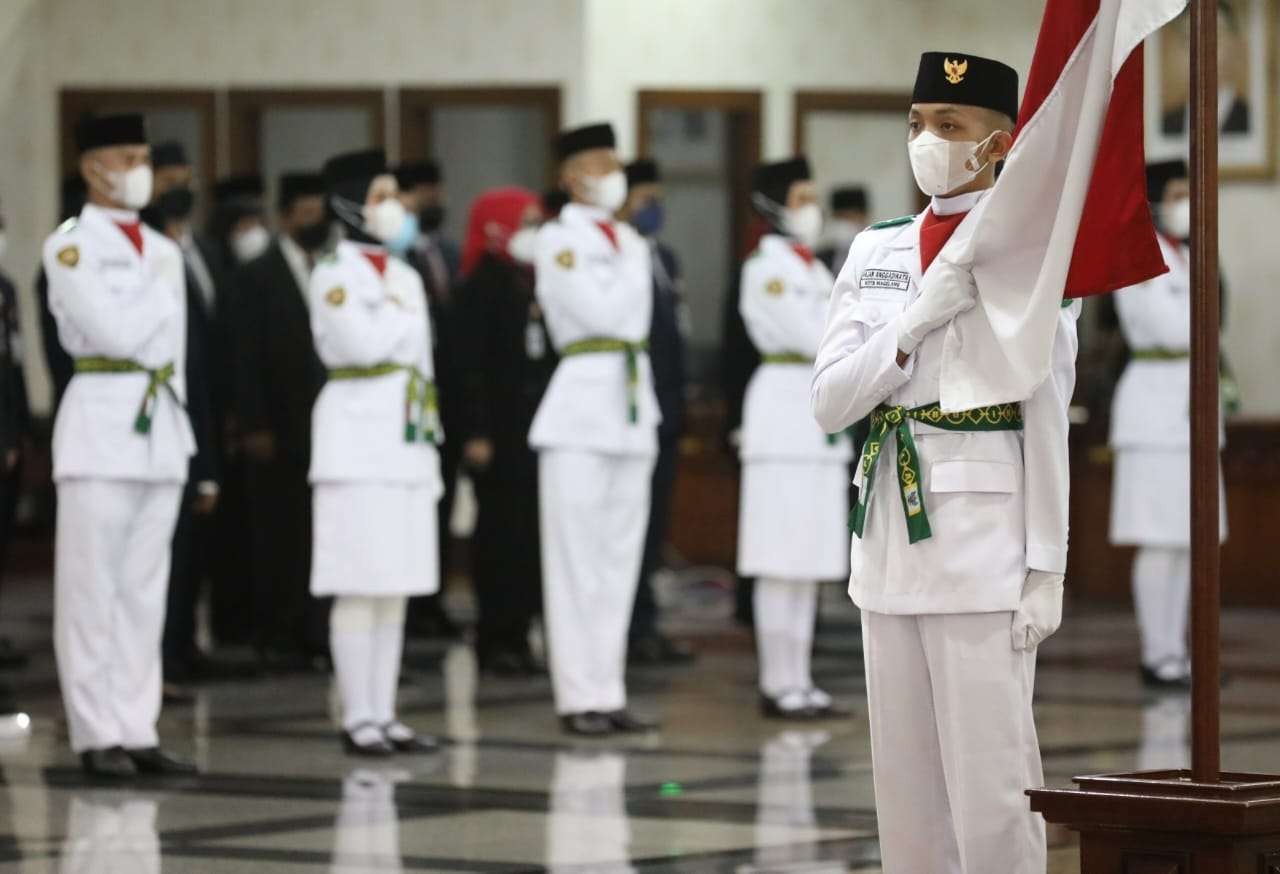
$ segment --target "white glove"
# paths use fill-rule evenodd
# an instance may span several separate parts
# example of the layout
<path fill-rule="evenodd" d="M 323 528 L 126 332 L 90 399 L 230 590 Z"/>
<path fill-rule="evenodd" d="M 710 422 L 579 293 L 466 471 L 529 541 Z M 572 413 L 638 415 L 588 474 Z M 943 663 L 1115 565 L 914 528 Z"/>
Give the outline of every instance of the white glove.
<path fill-rule="evenodd" d="M 947 324 L 959 314 L 972 308 L 976 303 L 977 289 L 970 267 L 939 260 L 930 267 L 922 281 L 921 294 L 903 313 L 899 321 L 898 344 L 900 351 L 909 354 L 915 351 L 929 333 Z"/>
<path fill-rule="evenodd" d="M 1043 641 L 1055 633 L 1061 624 L 1064 592 L 1064 576 L 1031 569 L 1027 576 L 1022 593 L 1020 605 L 1013 615 L 1011 634 L 1012 648 L 1016 651 L 1025 651 L 1034 649 Z"/>

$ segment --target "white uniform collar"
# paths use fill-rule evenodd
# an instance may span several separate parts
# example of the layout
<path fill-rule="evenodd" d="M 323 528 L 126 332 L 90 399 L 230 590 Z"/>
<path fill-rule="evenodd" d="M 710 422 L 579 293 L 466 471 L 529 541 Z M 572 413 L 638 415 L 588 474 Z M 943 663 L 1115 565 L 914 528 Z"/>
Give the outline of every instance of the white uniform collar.
<path fill-rule="evenodd" d="M 90 203 L 86 203 L 81 214 L 95 215 L 114 223 L 133 223 L 139 221 L 138 211 L 113 208 Z"/>
<path fill-rule="evenodd" d="M 561 215 L 573 221 L 577 221 L 594 223 L 601 222 L 613 222 L 613 216 L 603 209 L 595 206 L 576 202 L 572 202 L 563 206 Z"/>
<path fill-rule="evenodd" d="M 933 197 L 931 204 L 931 208 L 934 214 L 940 217 L 971 211 L 983 197 L 988 193 L 990 188 L 951 197 Z"/>

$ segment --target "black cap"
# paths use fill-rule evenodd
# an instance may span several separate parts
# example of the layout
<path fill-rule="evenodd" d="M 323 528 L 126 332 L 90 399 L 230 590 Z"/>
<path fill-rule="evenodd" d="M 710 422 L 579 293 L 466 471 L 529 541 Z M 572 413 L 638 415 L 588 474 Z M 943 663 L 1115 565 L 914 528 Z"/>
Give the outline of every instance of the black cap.
<path fill-rule="evenodd" d="M 638 159 L 627 165 L 625 169 L 629 189 L 644 184 L 655 184 L 661 182 L 661 175 L 657 163 L 650 159 Z"/>
<path fill-rule="evenodd" d="M 318 172 L 291 172 L 282 174 L 279 179 L 277 203 L 281 211 L 288 210 L 298 198 L 310 196 L 323 196 L 326 192 L 325 178 Z"/>
<path fill-rule="evenodd" d="M 166 141 L 152 147 L 151 159 L 153 168 L 158 170 L 166 167 L 179 166 L 191 166 L 184 145 L 177 141 Z"/>
<path fill-rule="evenodd" d="M 264 184 L 262 178 L 259 174 L 241 174 L 220 180 L 214 186 L 214 200 L 218 203 L 233 201 L 244 201 L 261 199 L 264 193 Z"/>
<path fill-rule="evenodd" d="M 848 211 L 856 211 L 867 212 L 869 208 L 869 200 L 865 188 L 858 186 L 847 186 L 834 189 L 831 195 L 831 208 L 833 212 Z"/>
<path fill-rule="evenodd" d="M 1181 159 L 1147 163 L 1146 168 L 1147 194 L 1148 201 L 1154 203 L 1161 201 L 1170 182 L 1176 179 L 1189 179 L 1188 167 L 1185 161 Z"/>
<path fill-rule="evenodd" d="M 804 156 L 797 156 L 788 160 L 758 166 L 753 176 L 753 191 L 763 195 L 775 204 L 781 205 L 785 204 L 790 188 L 795 182 L 809 180 L 812 176 L 809 163 Z"/>
<path fill-rule="evenodd" d="M 87 116 L 78 123 L 75 135 L 77 148 L 82 153 L 99 148 L 121 145 L 144 145 L 148 142 L 145 123 L 142 114 L 116 114 L 115 115 Z"/>
<path fill-rule="evenodd" d="M 912 98 L 912 103 L 944 103 L 982 107 L 997 111 L 1017 120 L 1019 75 L 1013 68 L 1001 62 L 963 53 L 939 52 L 925 52 L 921 58 Z"/>
<path fill-rule="evenodd" d="M 616 138 L 612 126 L 607 123 L 600 123 L 563 131 L 556 137 L 555 148 L 557 159 L 562 162 L 578 153 L 594 149 L 616 149 Z"/>
<path fill-rule="evenodd" d="M 438 162 L 430 159 L 405 163 L 398 166 L 394 171 L 400 188 L 404 190 L 420 185 L 438 185 L 444 180 Z"/>
<path fill-rule="evenodd" d="M 384 150 L 380 149 L 367 149 L 358 151 L 343 153 L 329 159 L 324 166 L 323 172 L 328 192 L 362 204 L 374 178 L 389 172 Z"/>

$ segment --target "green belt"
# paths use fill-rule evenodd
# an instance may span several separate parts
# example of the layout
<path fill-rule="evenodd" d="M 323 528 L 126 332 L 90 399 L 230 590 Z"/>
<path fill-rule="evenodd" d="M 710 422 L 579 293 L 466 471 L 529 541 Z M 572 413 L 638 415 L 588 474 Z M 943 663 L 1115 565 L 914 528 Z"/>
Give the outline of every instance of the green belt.
<path fill-rule="evenodd" d="M 1190 355 L 1189 351 L 1156 347 L 1152 348 L 1134 350 L 1130 353 L 1132 360 L 1141 361 L 1180 361 L 1189 359 Z"/>
<path fill-rule="evenodd" d="M 621 352 L 625 355 L 626 371 L 626 383 L 628 410 L 628 421 L 632 424 L 638 423 L 638 394 L 639 378 L 638 357 L 641 352 L 647 351 L 648 344 L 644 341 L 634 343 L 618 339 L 604 338 L 591 338 L 568 344 L 559 352 L 562 358 L 588 354 L 615 353 Z"/>
<path fill-rule="evenodd" d="M 128 374 L 141 373 L 149 375 L 149 382 L 134 424 L 134 431 L 145 436 L 150 432 L 153 415 L 161 387 L 167 389 L 177 402 L 180 402 L 170 382 L 175 373 L 175 365 L 171 362 L 157 369 L 150 369 L 132 360 L 103 357 L 85 357 L 74 360 L 75 373 L 94 374 Z"/>
<path fill-rule="evenodd" d="M 865 444 L 861 462 L 863 479 L 858 502 L 851 515 L 850 527 L 857 536 L 862 537 L 878 461 L 891 433 L 896 433 L 898 444 L 898 480 L 911 544 L 930 538 L 932 534 L 924 504 L 919 453 L 911 433 L 909 421 L 914 420 L 945 431 L 958 432 L 985 432 L 1021 430 L 1024 426 L 1020 404 L 1000 404 L 957 413 L 944 413 L 937 402 L 912 409 L 882 405 L 871 414 L 869 435 Z"/>
<path fill-rule="evenodd" d="M 798 353 L 771 353 L 760 356 L 763 364 L 793 365 L 813 365 L 813 359 Z M 840 434 L 827 434 L 826 439 L 828 444 L 835 446 Z"/>
<path fill-rule="evenodd" d="M 439 419 L 437 389 L 434 383 L 426 378 L 416 367 L 388 362 L 365 367 L 343 367 L 329 370 L 330 380 L 354 380 L 373 379 L 401 372 L 407 373 L 409 377 L 406 389 L 404 439 L 406 443 L 416 442 L 420 437 L 427 443 L 436 444 L 439 430 Z"/>

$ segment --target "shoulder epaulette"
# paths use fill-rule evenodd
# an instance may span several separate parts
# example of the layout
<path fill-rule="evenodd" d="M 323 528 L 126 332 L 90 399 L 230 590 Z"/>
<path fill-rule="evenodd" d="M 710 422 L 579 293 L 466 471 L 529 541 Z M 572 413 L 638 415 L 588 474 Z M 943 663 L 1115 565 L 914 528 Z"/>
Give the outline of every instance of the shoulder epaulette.
<path fill-rule="evenodd" d="M 900 226 L 911 223 L 916 219 L 916 215 L 909 215 L 882 221 L 870 225 L 866 230 L 875 230 L 886 229 Z"/>
<path fill-rule="evenodd" d="M 68 232 L 73 229 L 78 225 L 78 217 L 74 216 L 66 220 L 55 229 L 55 233 L 60 234 Z"/>
<path fill-rule="evenodd" d="M 337 263 L 338 257 L 336 249 L 328 252 L 320 257 L 316 262 L 317 266 L 323 264 L 328 264 Z"/>

